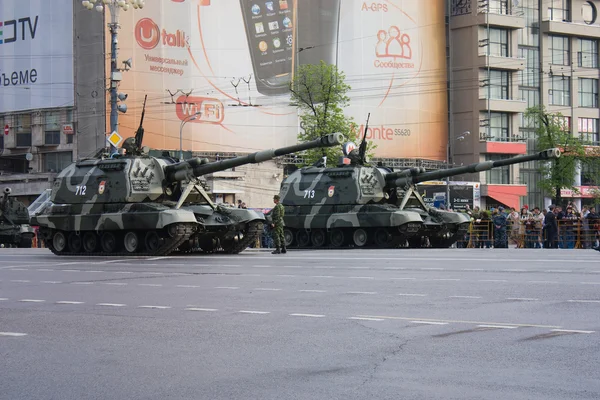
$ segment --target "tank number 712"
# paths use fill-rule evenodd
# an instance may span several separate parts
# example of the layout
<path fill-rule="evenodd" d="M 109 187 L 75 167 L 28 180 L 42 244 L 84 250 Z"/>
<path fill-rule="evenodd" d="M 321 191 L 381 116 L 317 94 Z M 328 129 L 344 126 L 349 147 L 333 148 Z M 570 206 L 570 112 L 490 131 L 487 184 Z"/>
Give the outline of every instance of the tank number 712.
<path fill-rule="evenodd" d="M 304 193 L 304 198 L 314 198 L 315 195 L 315 191 L 313 190 L 305 190 Z"/>
<path fill-rule="evenodd" d="M 76 186 L 76 195 L 84 196 L 86 193 L 86 186 L 84 185 L 82 186 Z"/>

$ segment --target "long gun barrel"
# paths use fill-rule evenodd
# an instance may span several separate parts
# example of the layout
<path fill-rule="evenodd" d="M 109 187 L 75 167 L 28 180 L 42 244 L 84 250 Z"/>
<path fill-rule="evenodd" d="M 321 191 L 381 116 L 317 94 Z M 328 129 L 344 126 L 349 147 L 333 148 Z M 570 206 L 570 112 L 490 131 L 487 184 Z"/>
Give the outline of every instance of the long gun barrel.
<path fill-rule="evenodd" d="M 503 160 L 481 162 L 472 164 L 465 166 L 447 169 L 421 173 L 411 174 L 410 170 L 400 171 L 397 174 L 405 173 L 405 175 L 399 177 L 395 176 L 389 179 L 390 174 L 386 176 L 386 181 L 391 184 L 397 187 L 401 187 L 415 184 L 426 181 L 437 180 L 448 177 L 469 173 L 473 173 L 490 170 L 489 169 L 510 165 L 531 161 L 557 159 L 561 156 L 561 150 L 557 148 L 552 148 L 540 152 L 536 154 L 519 156 Z"/>
<path fill-rule="evenodd" d="M 424 173 L 426 172 L 425 168 L 421 167 L 415 167 L 413 168 L 407 169 L 400 171 L 395 172 L 386 174 L 385 178 L 387 182 L 391 182 L 399 178 L 401 178 L 411 176 L 416 176 L 419 174 Z"/>
<path fill-rule="evenodd" d="M 333 133 L 312 141 L 282 148 L 265 150 L 250 154 L 246 156 L 213 162 L 209 162 L 205 159 L 196 158 L 165 167 L 165 174 L 167 181 L 172 182 L 184 180 L 188 178 L 190 174 L 197 177 L 247 164 L 258 163 L 273 159 L 273 158 L 315 148 L 330 147 L 342 144 L 343 136 L 341 133 Z"/>

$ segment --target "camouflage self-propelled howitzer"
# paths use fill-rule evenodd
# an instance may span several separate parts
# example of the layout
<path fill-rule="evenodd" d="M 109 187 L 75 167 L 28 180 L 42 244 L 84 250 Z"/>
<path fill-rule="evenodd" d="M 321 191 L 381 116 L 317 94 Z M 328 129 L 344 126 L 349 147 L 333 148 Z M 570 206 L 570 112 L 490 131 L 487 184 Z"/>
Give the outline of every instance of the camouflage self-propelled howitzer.
<path fill-rule="evenodd" d="M 30 220 L 27 207 L 21 202 L 13 198 L 9 197 L 11 193 L 11 188 L 4 188 L 4 194 L 0 201 L 0 245 L 4 247 L 9 247 L 30 248 L 32 245 L 32 240 L 35 235 L 35 231 L 30 225 Z"/>
<path fill-rule="evenodd" d="M 50 204 L 32 218 L 40 228 L 40 233 L 48 248 L 58 255 L 165 255 L 177 251 L 200 250 L 206 252 L 240 253 L 262 233 L 265 216 L 253 210 L 226 208 L 212 202 L 200 178 L 204 175 L 251 163 L 259 163 L 276 157 L 310 149 L 338 145 L 342 139 L 341 134 L 332 134 L 314 141 L 274 150 L 265 150 L 241 157 L 215 162 L 197 158 L 179 162 L 169 157 L 155 157 L 148 155 L 148 147 L 142 148 L 143 130 L 141 123 L 135 137 L 126 139 L 123 146 L 127 153 L 121 155 L 84 160 L 72 164 L 60 173 L 54 182 Z"/>
<path fill-rule="evenodd" d="M 388 191 L 389 202 L 397 205 L 398 209 L 419 213 L 423 221 L 423 226 L 419 233 L 408 239 L 408 246 L 412 248 L 426 247 L 445 248 L 450 247 L 467 233 L 470 223 L 470 218 L 467 214 L 448 210 L 441 210 L 433 207 L 427 206 L 415 186 L 421 182 L 444 179 L 454 176 L 480 172 L 510 165 L 533 161 L 557 159 L 561 154 L 560 148 L 552 148 L 530 155 L 524 155 L 496 161 L 487 161 L 459 167 L 427 172 L 421 168 L 413 168 L 397 172 L 389 173 L 385 175 L 386 184 Z"/>
<path fill-rule="evenodd" d="M 535 160 L 545 160 L 560 157 L 559 149 L 550 149 L 531 156 L 522 156 L 500 161 L 489 161 L 468 166 L 430 172 L 415 168 L 394 172 L 387 168 L 368 164 L 366 158 L 366 141 L 364 140 L 357 150 L 353 144 L 345 144 L 344 149 L 345 156 L 337 167 L 325 168 L 315 166 L 302 168 L 289 175 L 282 184 L 280 195 L 285 209 L 284 224 L 284 235 L 287 247 L 361 247 L 370 246 L 385 248 L 405 246 L 418 247 L 425 243 L 432 247 L 449 247 L 468 230 L 470 219 L 466 214 L 442 210 L 427 206 L 416 189 L 416 184 L 420 182 L 487 170 L 492 168 Z"/>

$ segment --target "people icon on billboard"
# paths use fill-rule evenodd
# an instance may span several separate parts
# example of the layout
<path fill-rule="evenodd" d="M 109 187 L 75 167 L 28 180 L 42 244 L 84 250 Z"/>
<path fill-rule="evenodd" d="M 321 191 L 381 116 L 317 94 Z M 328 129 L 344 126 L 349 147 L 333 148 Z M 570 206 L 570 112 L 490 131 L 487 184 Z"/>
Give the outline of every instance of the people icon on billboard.
<path fill-rule="evenodd" d="M 385 30 L 381 30 L 377 33 L 376 56 L 379 57 L 390 57 L 408 59 L 412 59 L 412 50 L 410 44 L 410 36 L 407 34 L 401 34 L 400 29 L 396 26 L 391 26 L 387 32 Z"/>

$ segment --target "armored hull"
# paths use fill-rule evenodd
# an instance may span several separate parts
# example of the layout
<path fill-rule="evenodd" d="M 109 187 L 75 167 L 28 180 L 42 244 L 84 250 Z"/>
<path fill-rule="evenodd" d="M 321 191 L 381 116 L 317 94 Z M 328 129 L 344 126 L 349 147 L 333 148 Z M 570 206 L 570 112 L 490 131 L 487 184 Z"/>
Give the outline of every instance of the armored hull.
<path fill-rule="evenodd" d="M 175 252 L 222 252 L 232 254 L 241 252 L 258 239 L 265 221 L 264 214 L 250 210 L 226 208 L 213 203 L 200 178 L 207 174 L 251 163 L 258 163 L 280 156 L 312 148 L 332 146 L 340 143 L 341 136 L 333 134 L 315 141 L 273 150 L 266 150 L 241 157 L 214 162 L 203 159 L 180 161 L 167 157 L 153 157 L 140 149 L 132 137 L 127 147 L 127 154 L 80 161 L 72 164 L 60 173 L 54 182 L 50 202 L 32 218 L 48 248 L 57 255 L 117 255 L 121 256 L 136 255 L 165 255 Z"/>
<path fill-rule="evenodd" d="M 0 246 L 5 248 L 9 247 L 18 248 L 30 248 L 32 245 L 32 241 L 36 231 L 31 227 L 29 217 L 28 211 L 24 204 L 8 196 L 12 193 L 10 188 L 5 188 L 3 197 L 0 201 Z"/>

